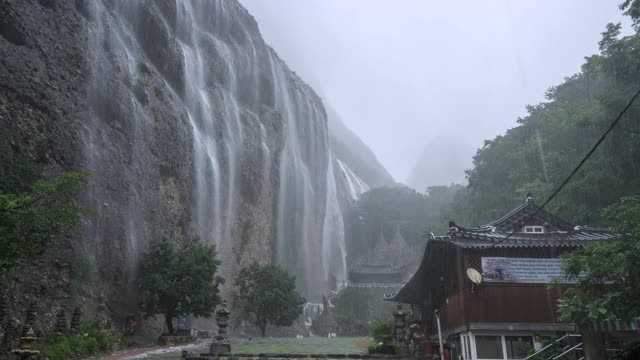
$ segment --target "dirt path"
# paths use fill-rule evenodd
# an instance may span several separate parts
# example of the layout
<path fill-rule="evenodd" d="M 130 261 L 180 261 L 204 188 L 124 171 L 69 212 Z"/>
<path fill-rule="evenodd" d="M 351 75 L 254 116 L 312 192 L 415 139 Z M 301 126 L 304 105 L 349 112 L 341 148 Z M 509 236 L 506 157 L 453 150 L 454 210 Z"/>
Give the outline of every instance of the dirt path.
<path fill-rule="evenodd" d="M 356 345 L 361 349 L 366 352 L 368 351 L 368 347 L 371 342 L 371 340 L 369 339 L 359 339 L 355 341 Z"/>

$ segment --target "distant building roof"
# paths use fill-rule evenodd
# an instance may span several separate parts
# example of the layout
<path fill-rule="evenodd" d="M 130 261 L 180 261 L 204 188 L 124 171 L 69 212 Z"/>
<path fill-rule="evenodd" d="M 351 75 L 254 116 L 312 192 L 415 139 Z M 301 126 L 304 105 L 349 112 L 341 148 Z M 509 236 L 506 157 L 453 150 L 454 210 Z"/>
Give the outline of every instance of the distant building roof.
<path fill-rule="evenodd" d="M 406 279 L 411 272 L 410 265 L 417 264 L 418 260 L 415 251 L 411 250 L 397 228 L 396 232 L 391 242 L 387 242 L 382 231 L 373 248 L 369 253 L 361 258 L 349 271 L 349 280 L 353 283 L 399 283 Z"/>

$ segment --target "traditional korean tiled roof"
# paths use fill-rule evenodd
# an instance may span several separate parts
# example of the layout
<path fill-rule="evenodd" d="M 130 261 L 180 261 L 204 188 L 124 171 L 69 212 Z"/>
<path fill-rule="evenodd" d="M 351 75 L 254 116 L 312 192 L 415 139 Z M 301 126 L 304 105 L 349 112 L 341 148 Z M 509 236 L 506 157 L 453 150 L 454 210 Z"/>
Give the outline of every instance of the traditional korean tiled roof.
<path fill-rule="evenodd" d="M 528 196 L 526 201 L 497 220 L 476 228 L 466 228 L 458 225 L 453 221 L 449 223 L 450 229 L 448 234 L 444 236 L 431 236 L 431 238 L 451 241 L 454 245 L 465 248 L 508 247 L 571 247 L 582 246 L 591 241 L 603 241 L 612 240 L 620 236 L 604 228 L 597 228 L 576 226 L 543 209 L 538 212 L 534 219 L 540 223 L 544 223 L 547 229 L 546 233 L 526 233 L 519 231 L 525 223 L 539 208 L 534 202 L 531 196 Z M 518 231 L 510 236 L 513 231 Z"/>
<path fill-rule="evenodd" d="M 591 241 L 602 241 L 613 240 L 619 236 L 606 229 L 594 228 L 576 228 L 570 231 L 558 231 L 549 233 L 539 234 L 517 233 L 505 240 L 505 238 L 512 232 L 501 231 L 489 229 L 467 229 L 459 227 L 453 227 L 448 235 L 434 237 L 435 239 L 448 240 L 458 246 L 465 248 L 508 247 L 573 247 L 582 246 Z"/>
<path fill-rule="evenodd" d="M 511 231 L 523 225 L 524 222 L 539 209 L 530 193 L 529 193 L 526 200 L 521 204 L 497 220 L 491 222 L 481 226 L 477 229 L 491 228 L 494 227 L 502 231 Z M 535 217 L 545 222 L 550 226 L 559 230 L 566 231 L 574 229 L 575 225 L 543 209 L 542 208 Z"/>

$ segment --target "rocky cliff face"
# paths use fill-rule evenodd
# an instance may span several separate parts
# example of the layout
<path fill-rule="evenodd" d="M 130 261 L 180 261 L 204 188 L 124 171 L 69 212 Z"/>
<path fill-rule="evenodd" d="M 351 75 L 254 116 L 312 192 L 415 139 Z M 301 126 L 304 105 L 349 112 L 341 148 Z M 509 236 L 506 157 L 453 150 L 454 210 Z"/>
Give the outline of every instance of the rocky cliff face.
<path fill-rule="evenodd" d="M 88 169 L 92 174 L 82 200 L 96 212 L 85 219 L 84 231 L 74 243 L 76 256 L 81 253 L 89 269 L 87 298 L 103 295 L 115 316 L 136 310 L 135 282 L 137 265 L 149 241 L 163 237 L 179 240 L 195 235 L 217 247 L 222 264 L 222 275 L 231 280 L 240 266 L 252 261 L 278 262 L 297 275 L 299 285 L 309 299 L 346 277 L 343 211 L 360 191 L 391 179 L 385 172 L 380 175 L 358 174 L 358 160 L 348 159 L 349 145 L 341 144 L 338 157 L 332 150 L 325 109 L 320 98 L 287 66 L 261 38 L 255 19 L 234 0 L 191 1 L 165 0 L 0 0 L 0 135 L 17 148 L 25 149 L 54 172 L 60 169 Z"/>

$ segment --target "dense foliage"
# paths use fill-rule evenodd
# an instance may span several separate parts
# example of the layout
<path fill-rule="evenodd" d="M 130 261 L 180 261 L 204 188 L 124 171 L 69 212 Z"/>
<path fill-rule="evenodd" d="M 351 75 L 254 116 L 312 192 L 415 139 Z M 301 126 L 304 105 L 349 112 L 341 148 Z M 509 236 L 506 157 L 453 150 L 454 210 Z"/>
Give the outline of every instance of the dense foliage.
<path fill-rule="evenodd" d="M 618 241 L 607 243 L 593 243 L 564 257 L 565 270 L 570 277 L 577 279 L 579 287 L 567 289 L 559 304 L 559 310 L 563 320 L 578 323 L 585 320 L 622 319 L 635 319 L 640 317 L 640 269 L 638 265 L 640 261 L 640 196 L 625 197 L 618 203 L 607 208 L 603 212 L 604 218 L 613 223 L 612 230 L 625 235 Z"/>
<path fill-rule="evenodd" d="M 240 271 L 235 281 L 236 292 L 235 301 L 245 314 L 252 316 L 255 324 L 261 331 L 263 337 L 266 333 L 266 328 L 268 324 L 280 326 L 290 326 L 302 313 L 302 306 L 306 300 L 295 290 L 295 278 L 277 265 L 263 265 L 252 263 Z"/>
<path fill-rule="evenodd" d="M 165 239 L 152 242 L 141 263 L 139 283 L 142 295 L 142 309 L 145 313 L 146 318 L 161 314 L 165 316 L 165 320 L 169 334 L 174 334 L 173 318 L 178 316 L 191 314 L 197 317 L 209 317 L 215 308 L 221 301 L 218 287 L 224 280 L 215 274 L 220 263 L 216 258 L 216 251 L 214 247 L 201 243 L 198 238 L 192 238 L 179 245 L 175 241 Z"/>
<path fill-rule="evenodd" d="M 396 291 L 399 289 L 380 288 L 348 287 L 341 291 L 332 301 L 335 306 L 335 318 L 337 325 L 337 332 L 339 336 L 361 336 L 369 334 L 371 325 L 373 320 L 392 313 L 395 308 L 395 304 L 384 300 L 384 294 L 392 290 Z"/>
<path fill-rule="evenodd" d="M 563 83 L 548 89 L 545 102 L 527 107 L 528 115 L 518 120 L 518 126 L 508 130 L 506 134 L 487 141 L 475 156 L 473 169 L 467 172 L 469 184 L 467 189 L 459 193 L 450 213 L 462 224 L 476 225 L 496 218 L 524 199 L 527 192 L 532 192 L 537 199 L 546 198 L 563 180 L 587 152 L 627 103 L 640 84 L 640 35 L 620 36 L 621 24 L 609 24 L 601 37 L 599 54 L 588 56 L 579 73 L 565 79 Z M 636 103 L 627 112 L 618 125 L 580 171 L 550 205 L 550 210 L 579 223 L 596 224 L 600 222 L 600 210 L 624 196 L 636 193 L 640 185 L 640 104 Z M 632 15 L 638 13 L 635 1 L 627 1 L 625 9 Z"/>
<path fill-rule="evenodd" d="M 456 185 L 452 186 L 430 186 L 426 195 L 404 186 L 375 188 L 363 194 L 349 214 L 349 228 L 351 233 L 349 247 L 349 254 L 366 254 L 373 246 L 382 233 L 388 242 L 398 230 L 409 245 L 417 247 L 423 243 L 423 236 L 426 224 L 428 231 L 440 233 L 446 231 L 447 220 L 442 219 L 441 209 L 449 206 L 456 193 L 462 186 Z"/>
<path fill-rule="evenodd" d="M 393 337 L 394 333 L 394 325 L 393 320 L 384 318 L 380 318 L 375 320 L 374 320 L 371 326 L 371 335 L 373 339 L 376 344 L 382 343 L 383 344 L 390 344 L 394 341 Z"/>
<path fill-rule="evenodd" d="M 11 180 L 3 182 L 4 189 L 16 189 L 16 193 L 0 191 L 0 274 L 23 261 L 33 259 L 41 255 L 44 251 L 48 243 L 59 240 L 66 232 L 80 225 L 79 215 L 89 211 L 81 207 L 74 193 L 80 188 L 83 179 L 87 173 L 64 173 L 51 181 L 43 180 L 37 180 L 30 190 L 18 186 L 18 179 L 15 183 Z"/>
<path fill-rule="evenodd" d="M 77 330 L 68 330 L 65 334 L 59 335 L 52 332 L 47 335 L 46 342 L 39 350 L 51 360 L 64 360 L 74 358 L 84 357 L 98 353 L 111 352 L 114 345 L 119 344 L 124 347 L 126 340 L 119 332 L 102 330 L 95 326 L 82 327 Z"/>

